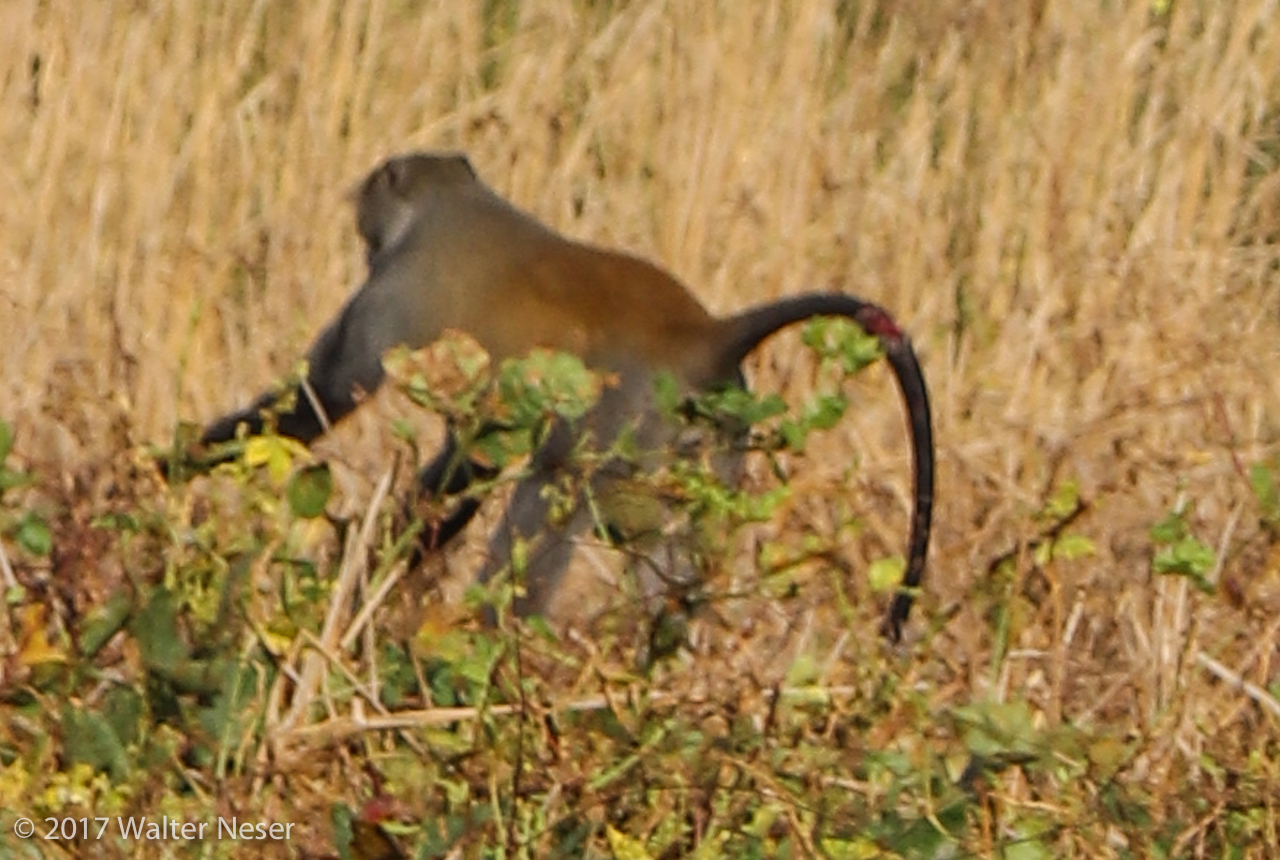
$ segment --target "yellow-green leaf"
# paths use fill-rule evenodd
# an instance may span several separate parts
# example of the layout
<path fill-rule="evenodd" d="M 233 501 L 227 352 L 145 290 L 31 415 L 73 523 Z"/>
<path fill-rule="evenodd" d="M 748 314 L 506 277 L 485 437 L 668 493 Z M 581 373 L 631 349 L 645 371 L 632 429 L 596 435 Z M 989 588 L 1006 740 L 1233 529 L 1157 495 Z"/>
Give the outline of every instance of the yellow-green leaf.
<path fill-rule="evenodd" d="M 869 566 L 867 574 L 872 591 L 876 593 L 882 593 L 894 589 L 902 582 L 905 571 L 905 562 L 901 556 L 890 557 L 878 559 Z"/>
<path fill-rule="evenodd" d="M 642 842 L 625 834 L 609 825 L 606 829 L 606 836 L 615 860 L 652 860 Z"/>

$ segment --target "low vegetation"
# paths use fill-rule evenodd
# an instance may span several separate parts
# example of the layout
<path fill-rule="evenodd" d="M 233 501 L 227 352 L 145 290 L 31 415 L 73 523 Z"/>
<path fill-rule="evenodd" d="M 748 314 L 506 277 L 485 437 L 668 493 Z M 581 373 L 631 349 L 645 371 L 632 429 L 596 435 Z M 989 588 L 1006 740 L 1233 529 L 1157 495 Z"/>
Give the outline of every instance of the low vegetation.
<path fill-rule="evenodd" d="M 591 2 L 176 4 L 143 13 L 115 1 L 71 8 L 33 1 L 0 6 L 0 182 L 14 203 L 0 233 L 0 616 L 0 857 L 395 857 L 1268 858 L 1280 850 L 1280 402 L 1274 380 L 1280 353 L 1280 29 L 1266 0 L 1215 3 Z M 469 580 L 531 435 L 608 383 L 560 356 L 494 369 L 457 339 L 387 360 L 397 383 L 309 452 L 274 436 L 237 444 L 235 460 L 212 471 L 174 469 L 193 429 L 284 376 L 362 276 L 344 191 L 385 155 L 416 147 L 465 149 L 498 190 L 566 233 L 660 259 L 720 312 L 809 288 L 845 289 L 887 306 L 912 334 L 931 386 L 940 453 L 937 528 L 926 588 L 898 647 L 876 633 L 907 529 L 909 462 L 897 392 L 863 339 L 823 329 L 779 337 L 750 369 L 755 398 L 701 403 L 755 422 L 744 482 L 724 488 L 701 460 L 644 475 L 675 507 L 709 577 L 650 613 L 604 534 L 588 536 L 552 619 L 517 623 L 504 610 L 518 581 L 477 588 Z M 463 427 L 499 412 L 515 431 L 485 445 L 502 474 L 460 546 L 410 569 L 410 547 L 434 511 L 405 509 L 413 473 L 440 441 L 440 411 Z"/>

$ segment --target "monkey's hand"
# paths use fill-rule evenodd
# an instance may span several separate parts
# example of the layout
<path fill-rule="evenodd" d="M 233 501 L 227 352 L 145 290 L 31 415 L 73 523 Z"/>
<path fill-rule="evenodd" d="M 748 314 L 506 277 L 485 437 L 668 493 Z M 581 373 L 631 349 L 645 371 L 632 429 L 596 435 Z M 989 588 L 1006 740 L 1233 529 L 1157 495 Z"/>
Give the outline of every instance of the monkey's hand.
<path fill-rule="evenodd" d="M 165 448 L 153 447 L 150 454 L 164 481 L 182 483 L 194 476 L 207 473 L 217 466 L 239 457 L 244 448 L 244 440 L 238 439 L 223 443 L 207 444 L 201 440 L 201 427 L 187 422 L 180 422 L 169 447 Z"/>

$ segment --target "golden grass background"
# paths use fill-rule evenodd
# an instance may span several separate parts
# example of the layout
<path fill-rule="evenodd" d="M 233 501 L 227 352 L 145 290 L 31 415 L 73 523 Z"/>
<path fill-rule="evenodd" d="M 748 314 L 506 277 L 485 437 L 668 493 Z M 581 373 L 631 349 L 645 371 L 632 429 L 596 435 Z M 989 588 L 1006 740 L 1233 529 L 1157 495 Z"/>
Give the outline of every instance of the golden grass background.
<path fill-rule="evenodd" d="M 1205 669 L 1205 657 L 1262 688 L 1277 683 L 1280 563 L 1247 482 L 1247 467 L 1278 453 L 1280 347 L 1280 28 L 1269 0 L 1155 3 L 837 2 L 600 2 L 540 0 L 517 4 L 361 2 L 169 4 L 10 1 L 0 5 L 0 320 L 0 417 L 16 424 L 18 458 L 54 483 L 168 437 L 178 419 L 205 420 L 241 403 L 288 370 L 363 275 L 345 193 L 382 157 L 411 148 L 461 148 L 498 191 L 571 236 L 640 252 L 669 267 L 718 313 L 806 289 L 844 289 L 885 305 L 913 335 L 932 389 L 939 457 L 937 527 L 923 611 L 913 619 L 932 676 L 951 679 L 942 700 L 1026 697 L 1051 719 L 1103 720 L 1150 738 L 1150 772 L 1196 772 L 1201 751 L 1276 750 L 1277 716 Z M 1034 515 L 1056 488 L 1074 479 L 1090 507 L 1073 529 L 1095 541 L 1095 556 L 1045 568 L 1047 596 L 1017 622 L 1014 654 L 995 657 L 978 602 L 991 565 L 1038 534 Z M 900 403 L 883 373 L 860 385 L 859 417 L 802 468 L 839 476 L 855 460 L 868 505 L 882 501 L 884 551 L 897 551 L 905 525 L 907 475 Z M 1196 533 L 1220 551 L 1214 595 L 1151 572 L 1150 524 L 1185 504 Z M 321 449 L 349 465 L 347 482 L 365 499 L 391 448 L 385 408 L 365 410 Z M 753 375 L 762 390 L 804 387 L 784 345 L 769 350 Z"/>

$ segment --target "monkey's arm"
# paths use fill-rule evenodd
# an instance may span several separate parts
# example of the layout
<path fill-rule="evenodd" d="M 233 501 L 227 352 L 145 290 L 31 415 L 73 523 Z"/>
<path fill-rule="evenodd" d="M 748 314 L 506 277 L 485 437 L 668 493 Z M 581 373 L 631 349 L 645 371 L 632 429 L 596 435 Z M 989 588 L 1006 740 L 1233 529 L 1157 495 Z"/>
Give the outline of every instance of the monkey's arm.
<path fill-rule="evenodd" d="M 352 299 L 337 318 L 323 331 L 308 353 L 306 382 L 262 394 L 248 407 L 218 419 L 206 427 L 200 439 L 202 446 L 234 440 L 239 425 L 245 424 L 247 435 L 258 435 L 263 432 L 268 416 L 274 416 L 276 432 L 308 444 L 355 409 L 357 392 L 371 394 L 385 378 L 380 358 L 383 350 L 398 341 L 392 335 L 398 326 L 382 315 L 388 309 L 378 307 L 377 295 L 368 284 Z"/>

